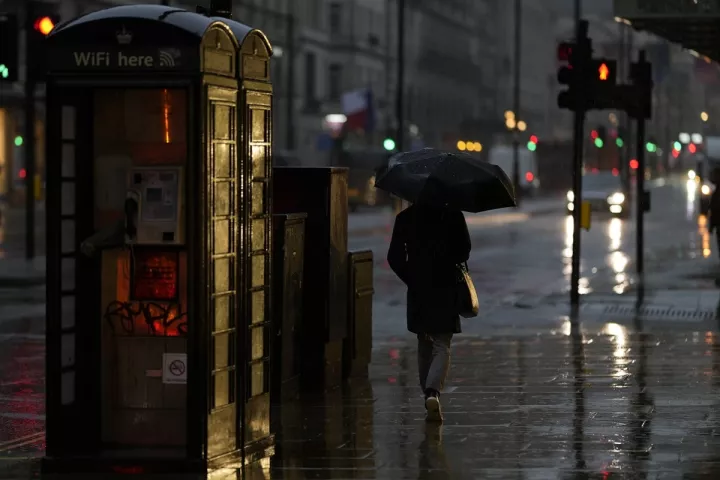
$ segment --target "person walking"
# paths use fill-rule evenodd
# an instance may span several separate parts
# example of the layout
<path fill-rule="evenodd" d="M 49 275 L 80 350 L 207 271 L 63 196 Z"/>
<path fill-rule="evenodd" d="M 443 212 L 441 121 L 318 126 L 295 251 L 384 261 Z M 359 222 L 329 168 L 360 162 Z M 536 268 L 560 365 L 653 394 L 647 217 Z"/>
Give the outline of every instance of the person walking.
<path fill-rule="evenodd" d="M 449 370 L 451 342 L 454 334 L 461 333 L 458 299 L 459 266 L 468 260 L 471 249 L 470 237 L 464 215 L 460 210 L 423 204 L 414 204 L 397 214 L 387 258 L 390 267 L 407 287 L 407 329 L 418 336 L 418 365 L 420 386 L 424 394 L 428 420 L 442 422 L 443 418 L 440 401 L 440 396 Z"/>

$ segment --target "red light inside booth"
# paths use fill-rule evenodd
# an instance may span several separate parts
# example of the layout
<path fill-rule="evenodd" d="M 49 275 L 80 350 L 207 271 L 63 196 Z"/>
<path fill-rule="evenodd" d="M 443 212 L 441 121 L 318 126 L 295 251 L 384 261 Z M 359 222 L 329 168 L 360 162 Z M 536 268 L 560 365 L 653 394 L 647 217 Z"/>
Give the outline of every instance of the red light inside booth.
<path fill-rule="evenodd" d="M 599 169 L 597 168 L 592 168 L 591 171 L 593 173 L 598 173 L 599 171 Z"/>
<path fill-rule="evenodd" d="M 636 159 L 632 159 L 629 163 L 630 168 L 634 170 L 639 168 L 639 163 Z"/>
<path fill-rule="evenodd" d="M 697 149 L 696 145 L 691 143 L 688 147 L 689 152 L 694 154 L 695 152 L 696 154 Z"/>
<path fill-rule="evenodd" d="M 25 179 L 27 175 L 27 172 L 25 168 L 21 168 L 18 173 L 18 177 L 21 179 Z"/>
<path fill-rule="evenodd" d="M 619 174 L 619 170 L 617 168 L 613 168 L 612 171 L 612 175 L 614 176 L 618 176 Z"/>
<path fill-rule="evenodd" d="M 534 176 L 532 172 L 526 172 L 525 177 L 526 181 L 531 182 L 534 180 Z"/>
<path fill-rule="evenodd" d="M 133 282 L 132 291 L 133 300 L 166 301 L 173 301 L 177 299 L 178 293 L 178 281 L 179 259 L 178 254 L 174 252 L 147 252 L 139 251 L 135 253 L 132 278 Z"/>

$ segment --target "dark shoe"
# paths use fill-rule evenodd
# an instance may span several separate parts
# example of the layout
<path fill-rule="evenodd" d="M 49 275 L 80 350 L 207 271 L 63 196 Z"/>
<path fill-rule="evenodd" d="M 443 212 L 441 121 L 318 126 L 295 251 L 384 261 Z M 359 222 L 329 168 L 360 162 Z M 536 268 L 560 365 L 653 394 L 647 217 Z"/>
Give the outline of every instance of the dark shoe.
<path fill-rule="evenodd" d="M 427 411 L 427 416 L 425 420 L 433 422 L 442 422 L 443 418 L 439 396 L 436 392 L 434 392 L 429 394 L 426 398 L 425 402 L 425 406 Z"/>

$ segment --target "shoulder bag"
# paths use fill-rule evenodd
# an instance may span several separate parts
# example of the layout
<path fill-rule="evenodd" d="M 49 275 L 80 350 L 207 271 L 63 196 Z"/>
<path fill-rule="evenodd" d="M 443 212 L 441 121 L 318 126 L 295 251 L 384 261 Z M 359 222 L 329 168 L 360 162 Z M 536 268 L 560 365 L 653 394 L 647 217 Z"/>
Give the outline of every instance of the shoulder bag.
<path fill-rule="evenodd" d="M 468 271 L 467 261 L 462 265 L 457 265 L 459 275 L 457 287 L 458 309 L 458 313 L 464 318 L 472 318 L 477 316 L 479 312 L 479 303 L 475 287 Z"/>

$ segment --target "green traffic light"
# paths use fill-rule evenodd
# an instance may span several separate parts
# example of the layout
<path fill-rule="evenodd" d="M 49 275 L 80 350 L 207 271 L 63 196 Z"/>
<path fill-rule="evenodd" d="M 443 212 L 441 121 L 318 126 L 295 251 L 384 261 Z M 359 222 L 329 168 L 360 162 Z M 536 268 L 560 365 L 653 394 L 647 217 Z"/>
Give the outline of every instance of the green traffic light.
<path fill-rule="evenodd" d="M 396 144 L 394 140 L 390 138 L 386 138 L 383 143 L 383 146 L 385 150 L 391 151 L 395 149 L 396 148 Z"/>
<path fill-rule="evenodd" d="M 5 64 L 0 64 L 0 76 L 3 78 L 8 78 L 9 76 L 9 70 Z"/>
<path fill-rule="evenodd" d="M 537 144 L 531 141 L 530 140 L 527 144 L 527 146 L 528 150 L 532 152 L 536 151 L 537 147 Z"/>
<path fill-rule="evenodd" d="M 647 143 L 646 144 L 646 150 L 651 153 L 655 152 L 657 147 L 656 146 L 656 145 L 650 142 L 649 142 Z"/>
<path fill-rule="evenodd" d="M 616 144 L 618 148 L 622 148 L 624 146 L 624 142 L 621 137 L 616 139 Z"/>
<path fill-rule="evenodd" d="M 673 145 L 674 149 L 678 151 L 680 151 L 682 149 L 682 145 L 679 141 L 675 141 Z"/>
<path fill-rule="evenodd" d="M 595 146 L 598 148 L 602 148 L 604 144 L 603 140 L 599 138 L 596 138 L 594 141 Z"/>
<path fill-rule="evenodd" d="M 16 136 L 14 140 L 14 144 L 19 147 L 23 145 L 23 137 L 18 135 L 19 136 Z"/>

